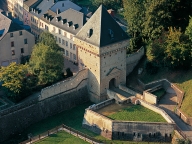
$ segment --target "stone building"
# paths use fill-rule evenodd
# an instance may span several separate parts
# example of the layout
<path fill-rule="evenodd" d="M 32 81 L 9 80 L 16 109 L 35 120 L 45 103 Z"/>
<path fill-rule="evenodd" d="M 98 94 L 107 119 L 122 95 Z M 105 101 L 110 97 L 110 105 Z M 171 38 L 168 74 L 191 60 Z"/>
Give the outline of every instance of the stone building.
<path fill-rule="evenodd" d="M 93 15 L 75 36 L 75 43 L 78 49 L 78 55 L 79 69 L 88 68 L 89 72 L 88 77 L 89 77 L 88 84 L 88 89 L 90 96 L 91 101 L 96 102 L 102 101 L 107 99 L 107 92 L 106 94 L 108 88 L 113 86 L 117 86 L 120 84 L 125 84 L 126 80 L 126 51 L 129 41 L 129 37 L 111 16 L 103 6 L 101 5 Z"/>
<path fill-rule="evenodd" d="M 27 56 L 31 54 L 32 48 L 33 47 L 35 43 L 35 39 L 33 35 L 29 32 L 16 23 L 15 24 L 12 20 L 2 13 L 0 13 L 0 66 L 6 66 L 10 64 L 12 62 L 20 63 L 20 60 L 21 56 Z"/>

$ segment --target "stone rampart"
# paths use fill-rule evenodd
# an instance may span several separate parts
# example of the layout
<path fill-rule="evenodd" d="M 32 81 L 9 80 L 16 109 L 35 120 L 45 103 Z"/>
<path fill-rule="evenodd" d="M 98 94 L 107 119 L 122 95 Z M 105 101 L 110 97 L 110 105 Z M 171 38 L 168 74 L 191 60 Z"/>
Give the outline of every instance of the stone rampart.
<path fill-rule="evenodd" d="M 120 94 L 108 89 L 107 92 L 108 97 L 111 99 L 115 99 L 116 101 L 116 102 L 120 103 L 124 103 L 123 102 L 128 100 L 129 98 L 126 97 Z"/>
<path fill-rule="evenodd" d="M 145 141 L 149 140 L 149 138 L 150 136 L 154 138 L 159 139 L 160 138 L 165 139 L 166 135 L 167 137 L 169 136 L 173 133 L 175 124 L 162 123 L 148 122 L 127 121 L 126 121 L 113 121 L 113 132 L 112 139 L 116 140 L 119 139 L 130 140 L 134 140 L 135 137 L 140 138 Z M 169 142 L 171 139 L 170 137 Z"/>
<path fill-rule="evenodd" d="M 109 99 L 107 100 L 97 104 L 94 104 L 87 109 L 93 110 L 96 110 L 102 108 L 115 102 L 115 99 Z"/>
<path fill-rule="evenodd" d="M 143 99 L 143 95 L 141 95 L 141 94 L 134 91 L 123 85 L 119 85 L 119 89 L 120 89 L 135 96 L 138 98 Z"/>
<path fill-rule="evenodd" d="M 138 51 L 132 54 L 128 55 L 127 54 L 126 61 L 126 75 L 128 75 L 132 72 L 134 68 L 138 63 L 140 59 L 141 59 L 144 54 L 144 47 L 141 47 Z"/>
<path fill-rule="evenodd" d="M 8 113 L 0 117 L 0 142 L 7 139 L 14 134 L 21 132 L 29 126 L 34 123 L 42 120 L 48 117 L 56 114 L 65 110 L 69 109 L 73 107 L 89 100 L 88 95 L 87 87 L 83 87 L 77 91 L 75 90 L 69 91 L 66 93 L 61 94 L 42 100 L 44 101 L 35 102 L 32 104 L 28 106 L 18 109 L 16 107 L 16 111 L 12 111 L 11 113 Z"/>
<path fill-rule="evenodd" d="M 159 138 L 164 139 L 172 134 L 173 130 L 174 132 L 175 125 L 174 121 L 162 110 L 156 107 L 141 100 L 138 100 L 139 104 L 140 104 L 160 114 L 166 119 L 168 123 L 154 122 L 149 122 L 129 121 L 119 121 L 110 119 L 94 111 L 90 108 L 87 108 L 84 115 L 83 123 L 83 127 L 88 129 L 109 139 L 134 140 L 134 137 L 141 137 L 142 134 L 142 140 L 147 140 L 147 137 L 148 139 L 150 134 L 154 139 L 154 140 Z M 101 108 L 104 104 L 108 105 L 110 103 L 115 101 L 112 100 L 108 100 L 101 103 Z M 92 108 L 97 107 L 94 104 Z M 168 139 L 171 140 L 171 139 L 172 138 Z M 100 105 L 99 103 L 98 106 Z"/>
<path fill-rule="evenodd" d="M 59 82 L 43 89 L 41 90 L 41 94 L 39 98 L 39 100 L 42 100 L 50 97 L 54 95 L 68 91 L 74 88 L 75 87 L 77 87 L 80 82 L 88 78 L 88 69 L 84 69 L 80 71 L 76 74 L 76 75 L 68 79 L 61 82 Z"/>

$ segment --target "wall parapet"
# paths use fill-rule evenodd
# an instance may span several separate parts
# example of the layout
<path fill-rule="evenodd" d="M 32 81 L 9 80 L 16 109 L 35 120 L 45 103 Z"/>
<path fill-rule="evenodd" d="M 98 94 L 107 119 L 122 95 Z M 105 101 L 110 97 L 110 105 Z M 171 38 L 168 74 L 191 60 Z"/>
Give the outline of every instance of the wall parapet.
<path fill-rule="evenodd" d="M 76 74 L 76 75 L 70 78 L 65 80 L 52 85 L 41 90 L 41 93 L 39 99 L 41 99 L 42 100 L 52 96 L 55 95 L 59 94 L 63 92 L 67 91 L 76 87 L 78 87 L 79 83 L 81 83 L 83 80 L 88 79 L 88 69 L 84 69 L 80 71 Z"/>
<path fill-rule="evenodd" d="M 143 95 L 139 93 L 134 91 L 123 85 L 119 85 L 119 89 L 120 89 L 135 96 L 138 98 L 143 99 Z"/>
<path fill-rule="evenodd" d="M 114 99 L 117 101 L 115 102 L 122 103 L 130 99 L 130 97 L 126 97 L 109 89 L 107 89 L 107 94 L 110 99 Z"/>
<path fill-rule="evenodd" d="M 96 110 L 111 104 L 115 102 L 115 99 L 110 99 L 106 100 L 100 103 L 91 105 L 91 106 L 86 109 L 95 110 Z"/>

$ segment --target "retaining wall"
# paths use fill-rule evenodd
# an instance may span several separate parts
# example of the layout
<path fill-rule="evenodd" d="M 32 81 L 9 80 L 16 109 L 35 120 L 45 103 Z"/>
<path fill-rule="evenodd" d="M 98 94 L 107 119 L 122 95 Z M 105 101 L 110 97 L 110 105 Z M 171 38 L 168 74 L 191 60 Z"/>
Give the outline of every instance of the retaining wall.
<path fill-rule="evenodd" d="M 138 63 L 140 59 L 141 59 L 144 54 L 144 47 L 141 47 L 138 51 L 132 54 L 128 55 L 127 54 L 126 61 L 126 75 L 128 75 L 132 72 L 134 68 Z"/>
<path fill-rule="evenodd" d="M 95 110 L 100 109 L 115 102 L 115 99 L 109 99 L 107 100 L 97 104 L 94 104 L 87 109 L 89 109 L 94 111 Z"/>
<path fill-rule="evenodd" d="M 23 130 L 29 126 L 34 123 L 42 120 L 52 115 L 54 115 L 58 113 L 80 104 L 89 100 L 87 86 L 87 70 L 82 70 L 76 75 L 70 79 L 61 83 L 58 83 L 50 87 L 43 89 L 40 96 L 36 99 L 31 100 L 24 103 L 19 104 L 4 110 L 0 111 L 0 142 L 1 142 L 13 135 L 23 131 Z"/>
<path fill-rule="evenodd" d="M 143 94 L 145 101 L 146 101 L 152 104 L 157 104 L 157 96 L 156 96 L 152 94 L 147 91 L 144 91 Z"/>
<path fill-rule="evenodd" d="M 120 89 L 135 96 L 138 98 L 143 99 L 143 95 L 141 95 L 141 94 L 134 91 L 130 89 L 123 85 L 119 85 L 119 89 Z"/>
<path fill-rule="evenodd" d="M 129 98 L 126 97 L 120 94 L 108 89 L 107 92 L 108 97 L 111 99 L 115 99 L 117 101 L 115 102 L 121 103 L 129 99 Z"/>
<path fill-rule="evenodd" d="M 50 97 L 54 95 L 56 95 L 63 92 L 68 91 L 71 89 L 74 89 L 72 88 L 77 87 L 80 82 L 88 78 L 88 69 L 84 69 L 80 71 L 77 74 L 70 78 L 61 82 L 59 82 L 43 89 L 41 90 L 41 94 L 39 98 L 39 100 L 42 100 Z"/>

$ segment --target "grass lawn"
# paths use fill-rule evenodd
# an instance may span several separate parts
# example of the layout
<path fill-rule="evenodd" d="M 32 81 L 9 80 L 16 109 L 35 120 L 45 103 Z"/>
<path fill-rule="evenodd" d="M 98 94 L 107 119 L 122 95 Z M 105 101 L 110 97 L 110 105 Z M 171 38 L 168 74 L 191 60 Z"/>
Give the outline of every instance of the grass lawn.
<path fill-rule="evenodd" d="M 184 98 L 181 106 L 181 110 L 189 116 L 192 117 L 192 103 L 191 105 L 192 97 L 192 69 L 188 70 L 175 70 L 175 71 L 163 69 L 156 74 L 154 75 L 147 74 L 145 71 L 141 76 L 138 77 L 145 83 L 147 83 L 156 80 L 164 78 L 168 79 L 171 82 L 177 85 L 179 88 L 185 92 Z"/>
<path fill-rule="evenodd" d="M 156 122 L 166 122 L 166 120 L 159 114 L 140 105 L 131 105 L 133 106 L 129 106 L 125 108 L 121 109 L 116 112 L 112 114 L 106 116 L 114 120 L 118 120 L 131 121 L 139 121 Z"/>
<path fill-rule="evenodd" d="M 70 134 L 66 132 L 62 131 L 63 132 L 58 132 L 60 133 L 50 135 L 49 137 L 44 139 L 40 141 L 35 143 L 36 144 L 89 144 L 89 143 L 81 139 Z"/>
<path fill-rule="evenodd" d="M 162 88 L 158 90 L 157 90 L 151 93 L 154 94 L 156 97 L 157 95 L 158 100 L 159 99 L 165 94 L 165 90 Z"/>

